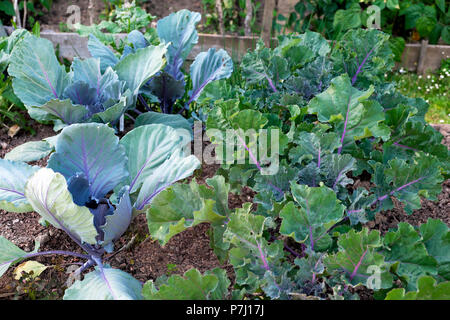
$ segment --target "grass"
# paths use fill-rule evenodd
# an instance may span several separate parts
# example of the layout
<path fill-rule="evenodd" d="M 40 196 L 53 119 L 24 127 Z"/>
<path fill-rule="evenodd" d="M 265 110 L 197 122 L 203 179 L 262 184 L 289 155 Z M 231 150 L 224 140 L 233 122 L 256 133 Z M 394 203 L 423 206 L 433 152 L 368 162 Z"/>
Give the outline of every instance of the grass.
<path fill-rule="evenodd" d="M 439 124 L 450 124 L 450 101 L 449 97 L 450 91 L 450 59 L 447 59 L 442 62 L 440 69 L 433 73 L 430 73 L 423 76 L 408 72 L 401 69 L 389 76 L 393 81 L 397 82 L 399 90 L 405 95 L 411 97 L 419 97 L 424 99 L 429 105 L 429 109 L 426 115 L 426 121 L 430 123 Z"/>

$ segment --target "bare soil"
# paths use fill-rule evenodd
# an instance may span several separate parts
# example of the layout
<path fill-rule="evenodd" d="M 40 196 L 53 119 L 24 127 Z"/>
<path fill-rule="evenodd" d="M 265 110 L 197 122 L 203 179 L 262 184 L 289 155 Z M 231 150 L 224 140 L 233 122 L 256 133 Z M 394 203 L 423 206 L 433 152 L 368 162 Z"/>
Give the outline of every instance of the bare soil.
<path fill-rule="evenodd" d="M 107 262 L 113 267 L 126 271 L 142 282 L 164 275 L 181 274 L 193 267 L 203 272 L 216 267 L 226 268 L 230 281 L 235 280 L 231 265 L 221 265 L 210 247 L 208 233 L 209 225 L 205 223 L 174 236 L 165 247 L 148 237 L 148 229 L 145 215 L 140 215 L 134 218 L 129 229 L 116 243 L 116 249 L 123 248 L 118 254 L 106 256 Z M 34 259 L 49 266 L 35 281 L 14 280 L 14 268 L 10 268 L 0 279 L 0 299 L 61 299 L 67 286 L 68 270 L 81 263 L 76 257 L 46 256 Z M 0 210 L 0 235 L 11 241 L 25 251 L 34 250 L 34 241 L 39 240 L 41 244 L 40 251 L 55 250 L 75 251 L 81 253 L 81 249 L 62 231 L 52 227 L 45 227 L 38 223 L 40 216 L 36 213 L 11 213 Z M 369 227 L 384 232 L 395 227 L 400 221 L 406 221 L 414 225 L 422 224 L 429 218 L 438 218 L 450 225 L 450 179 L 443 183 L 443 190 L 437 202 L 422 200 L 423 209 L 415 210 L 413 214 L 408 216 L 400 207 L 380 214 L 374 222 L 369 223 Z M 38 140 L 55 134 L 50 126 L 46 126 L 30 120 L 37 134 L 29 137 L 25 132 L 20 132 L 13 138 L 7 137 L 6 130 L 0 131 L 0 142 L 7 146 L 0 150 L 1 158 L 14 147 L 27 141 Z M 252 202 L 255 193 L 250 188 L 243 188 L 240 194 L 230 194 L 229 205 L 232 209 L 241 207 L 244 202 Z M 202 184 L 216 173 L 218 165 L 204 165 L 195 175 L 197 181 Z M 450 147 L 450 125 L 437 127 L 444 135 L 444 143 Z M 371 290 L 356 289 L 362 300 L 373 299 Z M 46 158 L 37 165 L 46 166 Z"/>

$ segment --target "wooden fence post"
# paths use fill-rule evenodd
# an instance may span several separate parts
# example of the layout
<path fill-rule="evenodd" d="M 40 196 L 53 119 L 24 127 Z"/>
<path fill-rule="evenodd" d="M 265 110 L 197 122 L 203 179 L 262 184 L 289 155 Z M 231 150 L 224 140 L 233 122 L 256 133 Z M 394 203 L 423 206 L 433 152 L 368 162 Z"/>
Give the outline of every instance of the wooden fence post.
<path fill-rule="evenodd" d="M 424 74 L 426 70 L 424 70 L 425 68 L 425 62 L 428 45 L 428 40 L 422 40 L 421 45 L 420 51 L 418 64 L 417 71 L 418 74 Z"/>
<path fill-rule="evenodd" d="M 251 36 L 251 22 L 253 14 L 252 0 L 246 0 L 246 15 L 244 23 L 244 28 L 245 36 Z"/>
<path fill-rule="evenodd" d="M 219 31 L 221 35 L 224 35 L 225 31 L 224 29 L 223 12 L 222 0 L 216 0 L 216 8 L 218 16 L 219 24 Z"/>
<path fill-rule="evenodd" d="M 267 47 L 270 47 L 272 26 L 273 15 L 273 11 L 275 7 L 275 0 L 265 0 L 264 5 L 264 9 L 262 25 L 262 32 L 261 36 Z"/>

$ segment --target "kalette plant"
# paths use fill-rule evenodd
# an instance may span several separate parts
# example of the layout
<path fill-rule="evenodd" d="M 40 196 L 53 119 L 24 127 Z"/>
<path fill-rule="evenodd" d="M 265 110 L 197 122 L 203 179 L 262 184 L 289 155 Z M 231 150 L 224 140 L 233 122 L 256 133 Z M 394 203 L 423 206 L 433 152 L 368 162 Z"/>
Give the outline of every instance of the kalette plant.
<path fill-rule="evenodd" d="M 157 32 L 160 42 L 167 45 L 167 65 L 144 86 L 140 90 L 141 94 L 150 98 L 150 101 L 160 103 L 161 112 L 169 114 L 189 108 L 190 104 L 198 99 L 205 87 L 209 84 L 217 80 L 229 78 L 233 71 L 233 63 L 231 58 L 225 50 L 212 48 L 205 52 L 198 54 L 190 67 L 190 78 L 192 82 L 192 89 L 186 78 L 182 68 L 192 49 L 198 42 L 198 35 L 196 26 L 200 20 L 200 14 L 184 9 L 159 20 L 157 24 Z M 92 56 L 100 59 L 103 71 L 108 66 L 113 67 L 128 55 L 138 50 L 149 46 L 147 39 L 140 31 L 135 30 L 128 34 L 127 44 L 120 59 L 107 47 L 100 42 L 95 36 L 91 35 L 89 40 L 88 47 Z M 185 100 L 181 106 L 181 110 L 175 110 L 174 105 L 178 99 L 185 97 L 187 95 Z M 141 103 L 147 104 L 141 96 Z"/>
<path fill-rule="evenodd" d="M 435 200 L 442 189 L 443 178 L 449 174 L 449 150 L 441 144 L 442 136 L 424 121 L 424 116 L 428 107 L 424 100 L 405 97 L 397 92 L 393 83 L 386 82 L 384 75 L 394 66 L 387 36 L 376 30 L 350 31 L 337 42 L 329 44 L 317 34 L 309 32 L 302 35 L 284 38 L 274 50 L 259 46 L 256 51 L 248 53 L 242 62 L 242 74 L 245 80 L 245 94 L 238 97 L 224 95 L 208 113 L 206 125 L 212 142 L 222 148 L 216 149 L 216 155 L 223 164 L 220 171 L 232 191 L 239 192 L 242 186 L 251 187 L 256 193 L 253 202 L 257 204 L 256 211 L 244 206 L 234 219 L 246 219 L 246 223 L 232 232 L 238 235 L 231 240 L 217 240 L 220 233 L 226 239 L 230 232 L 213 228 L 213 244 L 227 251 L 229 241 L 238 247 L 220 255 L 235 266 L 238 283 L 249 292 L 262 288 L 270 298 L 292 298 L 303 294 L 324 297 L 327 289 L 335 288 L 336 298 L 343 294 L 348 295 L 347 286 L 366 285 L 372 269 L 377 268 L 380 282 L 375 286 L 383 295 L 399 279 L 406 291 L 416 290 L 421 276 L 431 275 L 438 281 L 450 280 L 446 271 L 450 260 L 436 251 L 435 245 L 447 248 L 448 227 L 440 221 L 429 221 L 418 230 L 408 225 L 399 225 L 398 230 L 381 237 L 378 232 L 368 230 L 365 223 L 399 203 L 407 214 L 421 207 L 421 198 Z M 225 164 L 227 133 L 231 129 L 242 129 L 244 134 L 234 133 L 234 143 L 245 149 L 246 163 Z M 277 151 L 265 144 L 271 139 L 259 139 L 263 129 L 276 130 L 279 138 Z M 270 176 L 262 171 L 270 166 L 277 162 L 279 170 Z M 287 263 L 284 250 L 298 257 L 295 264 Z M 233 226 L 233 214 L 223 224 L 227 230 Z M 293 242 L 295 250 L 282 247 Z M 415 253 L 413 257 L 404 252 L 407 248 Z M 251 131 L 257 135 L 248 138 L 245 133 Z M 254 230 L 245 230 L 254 224 Z"/>
<path fill-rule="evenodd" d="M 112 67 L 102 69 L 102 61 L 96 57 L 83 60 L 75 58 L 68 73 L 59 63 L 55 54 L 52 43 L 48 40 L 27 35 L 14 49 L 11 55 L 8 71 L 13 80 L 12 85 L 15 93 L 27 108 L 31 117 L 39 121 L 54 121 L 59 127 L 75 123 L 90 122 L 110 123 L 115 125 L 121 116 L 129 109 L 134 108 L 140 88 L 165 65 L 164 56 L 167 50 L 165 45 L 145 47 L 130 54 Z"/>
<path fill-rule="evenodd" d="M 356 298 L 346 287 L 367 286 L 385 295 L 391 288 L 395 288 L 394 280 L 401 280 L 404 289 L 393 289 L 386 299 L 394 299 L 400 295 L 417 296 L 415 290 L 423 291 L 424 281 L 433 283 L 438 282 L 437 286 L 427 285 L 426 293 L 440 299 L 447 296 L 443 288 L 448 288 L 450 277 L 448 270 L 450 259 L 448 255 L 450 229 L 442 221 L 431 219 L 417 228 L 405 223 L 400 223 L 397 230 L 388 232 L 383 237 L 378 230 L 369 231 L 367 227 L 353 229 L 339 224 L 351 210 L 345 202 L 338 199 L 334 190 L 326 186 L 312 187 L 292 182 L 288 199 L 277 216 L 260 209 L 255 213 L 250 203 L 244 203 L 242 207 L 232 210 L 228 207 L 228 193 L 231 187 L 221 175 L 207 180 L 208 186 L 198 185 L 194 180 L 189 184 L 176 184 L 161 192 L 147 211 L 149 233 L 164 246 L 175 235 L 200 223 L 210 223 L 210 245 L 221 261 L 227 261 L 233 266 L 236 276 L 235 285 L 230 296 L 226 295 L 220 298 L 242 299 L 246 295 L 251 295 L 259 290 L 272 299 L 309 299 L 326 298 L 331 299 Z M 191 271 L 183 277 L 175 276 L 170 278 L 162 277 L 144 284 L 143 296 L 148 299 L 180 298 L 213 299 L 219 288 L 230 284 L 216 272 L 208 272 L 202 278 L 198 272 Z M 354 204 L 360 202 L 356 193 Z"/>
<path fill-rule="evenodd" d="M 0 238 L 0 275 L 4 274 L 10 265 L 26 259 L 41 255 L 58 254 L 75 256 L 87 261 L 74 274 L 79 275 L 89 267 L 95 266 L 95 271 L 87 273 L 81 281 L 77 280 L 65 293 L 64 299 L 141 299 L 141 284 L 129 274 L 106 265 L 102 257 L 105 253 L 114 251 L 114 242 L 127 230 L 134 212 L 138 213 L 147 210 L 155 196 L 175 182 L 191 175 L 199 166 L 199 162 L 195 156 L 187 154 L 185 148 L 187 135 L 170 127 L 159 124 L 141 126 L 129 132 L 120 140 L 116 136 L 113 129 L 103 124 L 91 123 L 87 124 L 74 124 L 63 129 L 56 142 L 55 151 L 51 156 L 45 169 L 23 163 L 0 159 L 0 208 L 10 212 L 27 212 L 33 210 L 40 214 L 43 220 L 64 232 L 86 252 L 82 254 L 57 250 L 38 252 L 39 242 L 32 253 L 25 252 L 4 238 Z"/>

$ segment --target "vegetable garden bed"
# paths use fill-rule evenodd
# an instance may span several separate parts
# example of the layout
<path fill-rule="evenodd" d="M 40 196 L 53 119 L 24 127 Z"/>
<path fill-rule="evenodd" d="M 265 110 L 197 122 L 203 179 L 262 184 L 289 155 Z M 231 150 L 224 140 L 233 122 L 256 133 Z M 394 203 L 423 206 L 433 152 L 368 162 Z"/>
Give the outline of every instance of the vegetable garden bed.
<path fill-rule="evenodd" d="M 2 42 L 1 62 L 13 103 L 22 104 L 26 119 L 39 135 L 29 138 L 21 131 L 10 129 L 1 136 L 0 183 L 0 276 L 3 298 L 124 299 L 406 299 L 448 299 L 450 294 L 449 191 L 449 126 L 431 126 L 424 120 L 429 106 L 423 99 L 404 96 L 387 76 L 395 64 L 388 34 L 372 29 L 349 30 L 333 44 L 314 31 L 283 36 L 273 49 L 259 41 L 236 64 L 225 50 L 212 47 L 199 53 L 192 49 L 200 42 L 196 27 L 201 15 L 184 9 L 158 21 L 155 34 L 149 38 L 137 30 L 130 31 L 120 48 L 108 48 L 102 34 L 90 35 L 87 45 L 91 59 L 76 58 L 61 66 L 51 41 L 19 29 Z M 190 54 L 195 57 L 188 70 L 183 68 Z"/>
<path fill-rule="evenodd" d="M 124 249 L 109 260 L 113 267 L 126 271 L 142 282 L 165 275 L 182 274 L 192 268 L 196 268 L 203 273 L 216 267 L 224 268 L 230 278 L 234 281 L 233 267 L 228 264 L 221 264 L 211 248 L 208 234 L 209 224 L 204 223 L 173 237 L 166 246 L 162 247 L 154 240 L 148 238 L 148 230 L 144 215 L 140 215 L 134 219 L 127 233 L 118 240 L 117 247 Z M 68 270 L 72 270 L 80 260 L 76 258 L 40 257 L 35 260 L 49 267 L 36 280 L 26 279 L 16 280 L 13 267 L 0 279 L 0 299 L 62 299 L 69 275 Z M 35 239 L 41 240 L 41 250 L 51 250 L 55 248 L 71 251 L 82 252 L 64 232 L 53 227 L 45 227 L 39 224 L 39 215 L 35 213 L 13 213 L 0 210 L 0 235 L 8 239 L 25 251 L 33 250 Z M 397 202 L 395 209 L 378 213 L 375 220 L 366 224 L 371 230 L 378 230 L 383 234 L 397 227 L 399 222 L 406 222 L 417 226 L 426 222 L 429 218 L 440 219 L 450 226 L 450 179 L 443 182 L 443 191 L 438 197 L 438 201 L 422 200 L 422 208 L 414 211 L 408 216 Z M 15 147 L 28 141 L 40 140 L 53 135 L 52 127 L 35 123 L 34 128 L 38 134 L 34 138 L 22 132 L 13 138 L 8 137 L 6 129 L 1 131 L 0 142 L 4 143 L 4 148 L 0 149 L 0 159 Z M 229 203 L 230 208 L 240 208 L 244 202 L 253 202 L 254 192 L 245 187 L 240 195 L 230 194 Z M 202 184 L 206 184 L 205 179 L 213 177 L 219 165 L 202 165 L 200 174 L 195 177 Z M 434 125 L 444 136 L 443 142 L 450 150 L 450 125 Z M 373 299 L 373 291 L 357 289 L 361 299 Z M 46 158 L 37 165 L 46 166 Z"/>

